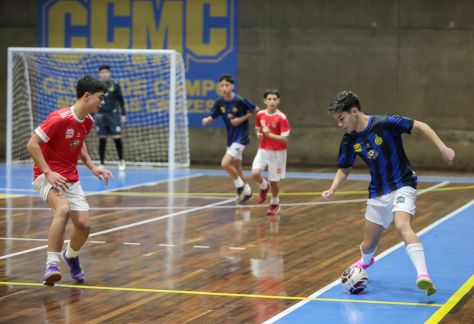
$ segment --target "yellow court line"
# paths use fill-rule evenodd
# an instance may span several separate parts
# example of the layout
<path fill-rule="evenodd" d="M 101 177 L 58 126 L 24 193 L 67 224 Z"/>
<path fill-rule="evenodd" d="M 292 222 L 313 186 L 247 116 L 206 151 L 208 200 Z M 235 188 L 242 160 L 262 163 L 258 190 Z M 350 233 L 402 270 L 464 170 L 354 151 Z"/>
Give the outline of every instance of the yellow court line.
<path fill-rule="evenodd" d="M 440 304 L 417 303 L 409 302 L 392 302 L 386 301 L 364 300 L 339 299 L 335 298 L 319 298 L 292 296 L 269 295 L 251 294 L 230 293 L 197 291 L 177 290 L 156 289 L 136 288 L 117 287 L 99 286 L 76 285 L 66 284 L 57 284 L 53 287 L 66 288 L 86 289 L 99 290 L 123 291 L 134 292 L 165 293 L 214 296 L 225 297 L 238 297 L 257 298 L 272 299 L 295 300 L 322 301 L 331 302 L 338 302 L 361 303 L 372 304 L 395 305 L 415 306 L 434 307 L 440 307 L 444 305 Z M 47 287 L 40 283 L 10 282 L 0 282 L 0 285 L 26 286 Z"/>
<path fill-rule="evenodd" d="M 0 194 L 0 199 L 5 198 L 10 198 L 21 197 L 24 195 L 14 194 Z"/>
<path fill-rule="evenodd" d="M 156 197 L 179 196 L 205 196 L 228 197 L 235 196 L 235 193 L 221 193 L 223 192 L 217 193 L 183 192 L 125 192 L 107 192 L 101 193 L 106 195 L 127 196 L 149 196 Z M 469 185 L 467 186 L 458 186 L 448 187 L 434 188 L 429 191 L 431 192 L 454 191 L 459 190 L 463 190 L 474 189 L 474 185 Z M 317 192 L 281 192 L 280 195 L 283 196 L 311 196 L 320 195 L 322 192 L 315 191 Z M 369 191 L 365 190 L 355 190 L 353 191 L 340 191 L 336 192 L 336 195 L 367 195 Z M 425 190 L 423 189 L 418 189 L 418 191 Z"/>
<path fill-rule="evenodd" d="M 456 305 L 474 286 L 474 275 L 472 275 L 453 295 L 449 298 L 447 302 L 436 311 L 424 324 L 430 324 L 439 323 Z"/>

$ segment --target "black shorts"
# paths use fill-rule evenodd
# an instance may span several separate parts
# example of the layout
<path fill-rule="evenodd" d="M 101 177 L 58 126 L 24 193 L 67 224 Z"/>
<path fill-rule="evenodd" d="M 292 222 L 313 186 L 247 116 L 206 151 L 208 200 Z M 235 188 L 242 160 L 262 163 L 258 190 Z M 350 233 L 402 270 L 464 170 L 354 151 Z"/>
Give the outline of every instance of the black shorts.
<path fill-rule="evenodd" d="M 104 135 L 121 135 L 121 119 L 120 114 L 116 113 L 97 113 L 94 117 L 95 121 L 95 125 L 99 136 Z"/>

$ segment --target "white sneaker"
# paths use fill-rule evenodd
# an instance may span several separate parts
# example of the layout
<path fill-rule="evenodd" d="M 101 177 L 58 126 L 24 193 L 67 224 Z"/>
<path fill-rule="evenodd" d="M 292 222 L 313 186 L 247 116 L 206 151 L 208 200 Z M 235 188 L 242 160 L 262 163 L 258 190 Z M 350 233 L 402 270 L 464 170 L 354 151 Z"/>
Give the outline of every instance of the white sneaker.
<path fill-rule="evenodd" d="M 118 170 L 120 171 L 124 171 L 126 169 L 126 165 L 124 160 L 120 160 L 118 164 Z"/>
<path fill-rule="evenodd" d="M 252 197 L 252 191 L 250 185 L 246 183 L 243 188 L 242 193 L 240 197 L 240 202 L 244 202 L 248 200 Z"/>

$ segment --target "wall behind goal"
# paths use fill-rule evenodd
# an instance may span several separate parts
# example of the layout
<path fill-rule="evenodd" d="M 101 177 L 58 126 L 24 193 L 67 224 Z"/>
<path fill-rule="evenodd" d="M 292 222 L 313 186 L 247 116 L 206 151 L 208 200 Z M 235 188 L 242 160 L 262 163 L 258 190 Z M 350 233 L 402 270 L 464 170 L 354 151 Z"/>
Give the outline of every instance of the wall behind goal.
<path fill-rule="evenodd" d="M 471 122 L 474 116 L 471 97 L 474 66 L 474 43 L 472 38 L 474 27 L 474 2 L 467 0 L 414 1 L 398 0 L 385 1 L 365 0 L 356 1 L 344 0 L 331 1 L 315 0 L 271 0 L 239 1 L 238 62 L 239 93 L 262 105 L 261 96 L 264 89 L 270 87 L 280 88 L 282 95 L 282 110 L 288 115 L 293 127 L 289 148 L 289 166 L 329 166 L 334 167 L 341 135 L 334 122 L 326 113 L 329 100 L 341 89 L 352 89 L 360 95 L 363 110 L 371 114 L 392 113 L 408 115 L 427 122 L 457 151 L 457 168 L 474 170 L 474 131 Z M 27 0 L 22 2 L 0 1 L 0 42 L 0 127 L 5 130 L 6 50 L 7 46 L 36 46 L 38 38 L 37 13 L 37 0 Z M 190 129 L 192 163 L 208 162 L 217 167 L 225 148 L 224 129 Z M 436 149 L 424 140 L 413 134 L 404 142 L 415 168 L 444 168 L 443 164 Z M 249 164 L 257 147 L 254 137 L 244 161 Z M 4 134 L 0 138 L 0 155 L 4 158 Z"/>

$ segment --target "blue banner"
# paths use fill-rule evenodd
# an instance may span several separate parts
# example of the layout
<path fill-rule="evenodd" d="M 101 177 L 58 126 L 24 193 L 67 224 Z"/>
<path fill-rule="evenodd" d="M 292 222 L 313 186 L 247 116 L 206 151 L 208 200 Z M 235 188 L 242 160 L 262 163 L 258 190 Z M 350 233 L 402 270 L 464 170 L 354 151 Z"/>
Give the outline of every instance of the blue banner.
<path fill-rule="evenodd" d="M 223 74 L 232 74 L 237 83 L 237 38 L 238 0 L 78 0 L 74 1 L 40 0 L 38 13 L 39 25 L 39 46 L 44 47 L 126 48 L 150 49 L 174 49 L 181 53 L 185 62 L 188 114 L 190 127 L 201 127 L 201 119 L 207 115 L 218 96 L 218 77 Z M 128 108 L 133 104 L 133 97 L 124 86 L 124 95 Z M 128 113 L 133 121 L 133 114 L 145 113 L 132 108 Z M 214 127 L 223 127 L 223 122 L 213 124 Z"/>

